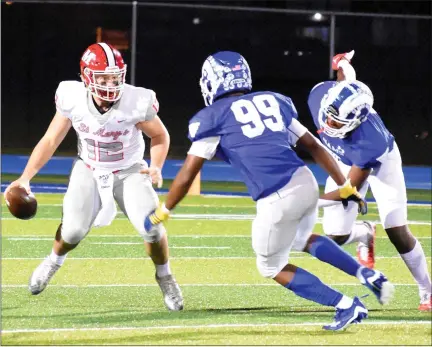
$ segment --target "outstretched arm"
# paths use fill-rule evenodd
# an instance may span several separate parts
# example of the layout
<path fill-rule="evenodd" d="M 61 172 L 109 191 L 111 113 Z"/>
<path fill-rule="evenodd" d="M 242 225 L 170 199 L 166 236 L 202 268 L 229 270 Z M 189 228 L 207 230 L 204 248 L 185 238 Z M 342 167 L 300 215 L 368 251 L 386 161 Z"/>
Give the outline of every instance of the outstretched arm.
<path fill-rule="evenodd" d="M 308 130 L 307 132 L 298 139 L 298 143 L 304 147 L 312 156 L 317 164 L 318 164 L 329 174 L 339 187 L 339 189 L 333 192 L 330 196 L 325 198 L 334 201 L 342 201 L 346 207 L 347 201 L 351 200 L 357 202 L 359 206 L 359 211 L 363 214 L 367 214 L 367 205 L 365 201 L 357 191 L 356 186 L 352 184 L 349 178 L 346 180 L 339 168 L 336 162 L 323 146 Z"/>
<path fill-rule="evenodd" d="M 165 202 L 165 207 L 169 210 L 174 209 L 179 202 L 183 199 L 189 190 L 191 186 L 194 179 L 201 169 L 204 163 L 205 159 L 194 155 L 188 155 L 182 167 L 176 177 L 171 186 Z"/>
<path fill-rule="evenodd" d="M 44 135 L 35 147 L 23 172 L 20 178 L 10 184 L 5 191 L 5 197 L 10 189 L 15 186 L 21 186 L 25 188 L 28 193 L 30 193 L 30 187 L 29 182 L 49 160 L 65 137 L 72 125 L 71 121 L 68 118 L 57 112 L 53 118 L 45 134 Z"/>
<path fill-rule="evenodd" d="M 339 54 L 333 57 L 332 62 L 332 69 L 337 71 L 337 80 L 338 82 L 346 80 L 351 81 L 356 80 L 356 74 L 355 70 L 350 63 L 350 62 L 354 55 L 354 49 L 351 52 Z"/>
<path fill-rule="evenodd" d="M 186 195 L 193 181 L 203 165 L 205 159 L 194 155 L 189 154 L 186 159 L 182 167 L 173 182 L 167 195 L 166 202 L 162 204 L 145 218 L 144 225 L 145 230 L 149 231 L 153 226 L 162 222 L 169 218 L 170 210 L 174 209 L 177 205 Z"/>
<path fill-rule="evenodd" d="M 160 223 L 168 219 L 171 210 L 175 208 L 179 202 L 183 199 L 189 190 L 195 178 L 201 169 L 206 159 L 210 160 L 215 154 L 219 141 L 219 137 L 215 136 L 196 141 L 192 145 L 188 153 L 188 155 L 183 165 L 173 182 L 168 193 L 165 203 L 160 206 L 146 217 L 144 224 L 145 230 L 150 230 L 152 226 Z"/>

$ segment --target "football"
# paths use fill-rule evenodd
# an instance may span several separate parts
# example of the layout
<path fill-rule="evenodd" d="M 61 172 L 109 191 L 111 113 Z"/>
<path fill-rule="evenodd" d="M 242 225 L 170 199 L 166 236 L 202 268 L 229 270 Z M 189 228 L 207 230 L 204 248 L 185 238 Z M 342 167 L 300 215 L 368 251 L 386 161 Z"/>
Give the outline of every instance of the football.
<path fill-rule="evenodd" d="M 37 201 L 32 193 L 29 195 L 24 188 L 20 187 L 13 187 L 8 193 L 5 197 L 6 203 L 11 214 L 17 218 L 21 219 L 26 220 L 30 219 L 34 217 L 37 211 Z"/>

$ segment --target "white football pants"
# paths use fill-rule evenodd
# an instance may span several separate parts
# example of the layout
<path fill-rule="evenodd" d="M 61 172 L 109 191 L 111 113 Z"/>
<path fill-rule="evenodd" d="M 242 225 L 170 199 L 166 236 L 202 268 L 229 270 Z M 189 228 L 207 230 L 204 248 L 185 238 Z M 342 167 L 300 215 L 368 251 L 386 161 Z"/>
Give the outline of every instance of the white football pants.
<path fill-rule="evenodd" d="M 381 165 L 377 170 L 373 170 L 359 191 L 364 197 L 370 185 L 374 197 L 377 203 L 380 219 L 382 224 L 385 229 L 405 225 L 407 224 L 407 199 L 405 182 L 402 169 L 402 163 L 400 153 L 397 145 L 395 142 L 393 150 L 384 157 Z M 325 234 L 330 235 L 346 235 L 350 233 L 353 227 L 358 214 L 358 205 L 354 202 L 349 202 L 347 210 L 340 204 L 324 208 L 323 227 Z M 330 176 L 326 180 L 325 192 L 327 193 L 337 189 L 337 185 Z M 338 161 L 339 167 L 345 176 L 347 176 L 351 167 Z"/>
<path fill-rule="evenodd" d="M 63 211 L 61 235 L 64 241 L 70 244 L 77 244 L 87 235 L 101 207 L 101 202 L 98 191 L 96 182 L 93 176 L 93 172 L 81 159 L 77 159 L 73 167 L 70 177 L 68 188 L 63 201 Z M 120 208 L 130 221 L 145 241 L 152 243 L 159 241 L 166 230 L 161 222 L 156 228 L 152 228 L 152 233 L 147 233 L 144 228 L 144 220 L 147 214 L 153 210 L 158 206 L 159 200 L 157 195 L 152 186 L 150 176 L 138 173 L 143 167 L 141 163 L 137 163 L 129 168 L 114 174 L 114 183 L 113 192 L 114 198 Z"/>
<path fill-rule="evenodd" d="M 315 224 L 317 216 L 318 186 L 315 178 L 310 170 L 305 165 L 296 171 L 288 184 L 276 192 L 268 196 L 257 201 L 257 214 L 252 226 L 252 245 L 257 257 L 256 261 L 258 270 L 262 276 L 266 277 L 273 278 L 288 264 L 289 256 L 291 249 L 299 250 L 303 250 Z"/>

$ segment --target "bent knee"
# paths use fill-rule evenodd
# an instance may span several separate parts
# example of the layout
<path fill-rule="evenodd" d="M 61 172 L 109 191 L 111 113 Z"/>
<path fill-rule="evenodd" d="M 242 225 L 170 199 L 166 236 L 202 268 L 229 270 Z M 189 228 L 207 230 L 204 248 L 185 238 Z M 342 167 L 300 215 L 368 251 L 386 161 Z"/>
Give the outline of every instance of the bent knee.
<path fill-rule="evenodd" d="M 164 234 L 166 234 L 166 230 L 163 224 L 162 223 L 152 227 L 150 231 L 146 231 L 144 227 L 144 226 L 138 230 L 139 233 L 145 242 L 150 243 L 156 243 L 160 241 Z"/>
<path fill-rule="evenodd" d="M 69 244 L 74 245 L 78 244 L 81 240 L 82 241 L 89 231 L 89 229 L 84 227 L 78 227 L 68 226 L 62 225 L 61 230 L 61 237 L 63 241 Z"/>
<path fill-rule="evenodd" d="M 261 276 L 268 278 L 274 278 L 288 263 L 288 257 L 280 257 L 282 256 L 274 257 L 276 256 L 268 257 L 258 255 L 256 261 L 257 268 Z"/>

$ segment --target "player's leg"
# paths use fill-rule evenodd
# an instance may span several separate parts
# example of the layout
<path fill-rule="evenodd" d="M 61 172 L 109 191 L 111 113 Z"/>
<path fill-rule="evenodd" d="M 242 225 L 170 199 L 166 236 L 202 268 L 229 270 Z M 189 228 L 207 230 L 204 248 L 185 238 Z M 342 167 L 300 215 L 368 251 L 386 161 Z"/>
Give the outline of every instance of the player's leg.
<path fill-rule="evenodd" d="M 324 327 L 325 329 L 338 330 L 343 329 L 351 323 L 367 317 L 367 310 L 357 298 L 352 299 L 331 288 L 322 282 L 317 277 L 305 270 L 289 264 L 289 254 L 295 242 L 299 223 L 307 211 L 315 208 L 318 196 L 318 186 L 310 170 L 305 167 L 296 171 L 288 185 L 276 193 L 257 201 L 257 215 L 252 226 L 252 244 L 257 257 L 257 266 L 261 275 L 272 279 L 297 295 L 301 297 L 323 305 L 335 307 L 337 311 L 337 323 Z"/>
<path fill-rule="evenodd" d="M 370 176 L 370 183 L 373 194 L 377 202 L 381 221 L 387 233 L 390 240 L 395 247 L 416 281 L 418 285 L 421 304 L 420 302 L 419 310 L 432 311 L 431 298 L 431 281 L 424 252 L 420 243 L 411 232 L 408 226 L 407 217 L 407 203 L 406 188 L 402 168 L 402 164 L 399 151 L 395 142 L 393 151 L 389 153 L 388 158 L 381 166 L 376 175 Z"/>
<path fill-rule="evenodd" d="M 154 263 L 156 270 L 156 280 L 160 287 L 164 296 L 164 300 L 166 305 L 169 310 L 183 310 L 183 299 L 181 291 L 171 271 L 169 260 L 169 249 L 166 231 L 162 223 L 153 227 L 151 231 L 147 233 L 144 227 L 144 217 L 158 206 L 159 200 L 157 195 L 152 186 L 151 181 L 147 175 L 143 175 L 139 173 L 141 165 L 136 165 L 116 175 L 114 186 L 114 196 L 119 206 L 139 233 L 143 238 L 146 251 Z"/>
<path fill-rule="evenodd" d="M 68 252 L 76 247 L 83 238 L 87 235 L 96 216 L 100 208 L 100 199 L 97 190 L 96 184 L 93 178 L 92 171 L 86 166 L 82 160 L 77 160 L 74 165 L 70 175 L 68 189 L 65 195 L 63 203 L 63 214 L 62 221 L 57 230 L 51 253 L 36 269 L 30 278 L 29 288 L 32 294 L 38 294 L 43 291 L 57 270 L 61 267 L 65 260 Z"/>
<path fill-rule="evenodd" d="M 338 204 L 333 206 L 325 207 L 323 217 L 323 227 L 324 233 L 338 244 L 342 246 L 352 243 L 358 243 L 357 249 L 357 253 L 359 261 L 362 265 L 370 268 L 374 268 L 374 248 L 376 228 L 374 224 L 366 221 L 356 221 L 358 214 L 358 205 L 354 202 L 349 202 L 347 208 L 344 208 L 342 204 Z M 330 176 L 326 182 L 325 193 L 338 189 L 337 185 Z M 364 196 L 366 195 L 369 185 L 366 181 L 358 192 Z M 340 168 L 344 174 L 348 174 L 350 167 L 338 162 Z"/>
<path fill-rule="evenodd" d="M 374 293 L 381 304 L 386 304 L 392 299 L 394 291 L 394 287 L 381 272 L 363 266 L 331 239 L 317 234 L 311 234 L 316 220 L 316 211 L 312 209 L 305 214 L 299 224 L 297 236 L 293 248 L 296 250 L 307 252 L 318 259 L 331 265 L 350 275 L 359 279 L 361 283 L 370 289 Z"/>

